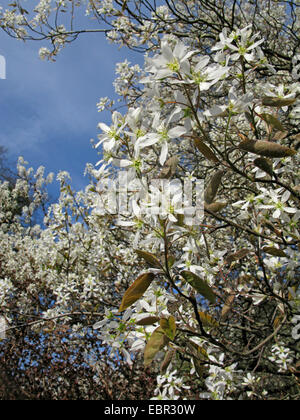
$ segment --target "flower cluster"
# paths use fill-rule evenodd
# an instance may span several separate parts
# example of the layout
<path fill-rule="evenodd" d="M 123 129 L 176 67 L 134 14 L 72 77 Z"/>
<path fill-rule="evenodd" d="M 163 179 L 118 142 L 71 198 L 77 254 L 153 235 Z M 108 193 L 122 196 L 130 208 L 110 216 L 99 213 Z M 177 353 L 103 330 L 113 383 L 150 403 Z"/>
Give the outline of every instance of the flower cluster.
<path fill-rule="evenodd" d="M 157 387 L 154 392 L 154 396 L 151 400 L 176 400 L 180 398 L 176 391 L 180 393 L 185 389 L 189 389 L 190 387 L 184 384 L 182 379 L 177 376 L 177 370 L 171 371 L 173 372 L 168 371 L 163 375 L 158 375 L 157 380 Z"/>

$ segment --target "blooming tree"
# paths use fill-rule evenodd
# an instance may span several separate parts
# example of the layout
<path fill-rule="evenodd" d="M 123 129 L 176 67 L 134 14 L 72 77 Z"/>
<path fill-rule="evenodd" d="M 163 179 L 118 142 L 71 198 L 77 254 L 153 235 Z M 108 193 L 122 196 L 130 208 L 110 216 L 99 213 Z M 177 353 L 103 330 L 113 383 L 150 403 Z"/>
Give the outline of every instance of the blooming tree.
<path fill-rule="evenodd" d="M 106 364 L 117 367 L 124 363 L 132 368 L 137 358 L 142 357 L 145 369 L 157 375 L 152 399 L 299 399 L 299 170 L 299 41 L 299 6 L 298 2 L 264 1 L 166 1 L 157 8 L 154 1 L 108 1 L 86 2 L 42 1 L 31 11 L 25 10 L 19 1 L 2 11 L 0 23 L 5 32 L 22 39 L 42 39 L 51 41 L 52 50 L 42 46 L 39 55 L 53 59 L 64 45 L 86 31 L 104 31 L 110 40 L 145 53 L 145 67 L 133 66 L 127 61 L 118 65 L 115 88 L 127 110 L 123 114 L 109 98 L 100 98 L 98 109 L 112 109 L 112 125 L 99 123 L 100 134 L 95 146 L 101 157 L 96 166 L 87 165 L 90 182 L 84 191 L 73 193 L 65 172 L 60 173 L 61 191 L 60 201 L 50 207 L 45 217 L 45 227 L 24 232 L 16 219 L 16 229 L 2 232 L 5 256 L 1 308 L 8 335 L 19 328 L 15 323 L 14 310 L 30 318 L 25 328 L 61 332 L 72 329 L 66 344 L 84 353 L 86 363 L 95 367 L 95 382 L 99 381 L 101 351 L 89 346 L 88 337 L 92 332 L 107 350 Z M 100 29 L 76 29 L 73 24 L 75 11 L 83 8 L 100 23 Z M 69 27 L 59 21 L 63 12 L 70 12 L 71 22 Z M 21 266 L 16 270 L 15 248 L 22 255 Z"/>

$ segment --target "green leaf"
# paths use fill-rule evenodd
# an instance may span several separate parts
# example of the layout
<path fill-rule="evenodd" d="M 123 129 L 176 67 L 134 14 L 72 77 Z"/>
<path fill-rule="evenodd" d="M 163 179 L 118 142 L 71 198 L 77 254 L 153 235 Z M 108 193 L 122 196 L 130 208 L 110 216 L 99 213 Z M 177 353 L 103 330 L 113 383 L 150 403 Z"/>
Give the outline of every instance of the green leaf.
<path fill-rule="evenodd" d="M 205 312 L 199 311 L 198 312 L 199 316 L 204 326 L 213 327 L 217 327 L 219 325 L 217 321 L 212 316 Z"/>
<path fill-rule="evenodd" d="M 205 370 L 205 365 L 196 357 L 194 356 L 192 357 L 196 373 L 197 373 L 200 378 L 203 377 Z"/>
<path fill-rule="evenodd" d="M 177 222 L 176 221 L 175 225 L 182 227 L 184 226 L 184 222 L 185 218 L 184 214 L 176 214 Z"/>
<path fill-rule="evenodd" d="M 155 276 L 153 273 L 146 273 L 141 275 L 134 281 L 134 282 L 126 291 L 123 297 L 119 310 L 119 312 L 121 312 L 125 310 L 129 307 L 141 297 L 150 285 L 153 280 Z"/>
<path fill-rule="evenodd" d="M 148 316 L 144 318 L 143 318 L 136 322 L 136 325 L 141 326 L 145 326 L 152 325 L 157 322 L 158 322 L 160 318 L 155 316 Z"/>
<path fill-rule="evenodd" d="M 197 357 L 198 359 L 203 360 L 203 356 L 206 359 L 208 359 L 208 355 L 206 350 L 203 347 L 191 340 L 189 340 L 188 343 L 188 347 L 193 354 L 193 356 Z"/>
<path fill-rule="evenodd" d="M 271 114 L 265 113 L 258 114 L 265 122 L 273 127 L 277 130 L 283 132 L 284 132 L 285 128 L 277 118 Z"/>
<path fill-rule="evenodd" d="M 172 316 L 171 316 L 167 319 L 164 318 L 160 319 L 160 326 L 164 332 L 170 340 L 174 340 L 176 332 L 176 325 L 175 318 Z"/>
<path fill-rule="evenodd" d="M 172 255 L 169 255 L 168 258 L 168 265 L 169 269 L 171 269 L 176 261 L 176 257 Z"/>
<path fill-rule="evenodd" d="M 135 251 L 140 258 L 145 260 L 147 264 L 151 267 L 162 268 L 162 266 L 159 260 L 152 254 L 148 252 L 139 250 L 135 250 Z"/>
<path fill-rule="evenodd" d="M 149 366 L 158 352 L 161 350 L 168 344 L 169 340 L 167 336 L 165 335 L 164 331 L 161 327 L 157 327 L 153 332 L 150 338 L 145 347 L 144 354 L 144 363 L 145 367 Z"/>
<path fill-rule="evenodd" d="M 222 177 L 226 171 L 222 170 L 218 170 L 212 177 L 204 193 L 204 199 L 205 203 L 210 204 L 212 203 L 216 195 L 221 182 Z"/>
<path fill-rule="evenodd" d="M 273 158 L 278 158 L 292 156 L 296 153 L 296 151 L 286 146 L 279 144 L 273 142 L 260 140 L 256 141 L 248 139 L 246 139 L 239 144 L 239 148 L 246 151 L 263 156 Z"/>
<path fill-rule="evenodd" d="M 184 279 L 200 294 L 212 303 L 215 303 L 216 299 L 216 297 L 214 293 L 207 283 L 195 274 L 189 271 L 184 271 L 180 273 Z"/>
<path fill-rule="evenodd" d="M 226 256 L 225 261 L 227 264 L 231 264 L 233 262 L 242 259 L 248 255 L 251 252 L 250 249 L 242 249 L 234 253 L 232 253 Z"/>
<path fill-rule="evenodd" d="M 263 248 L 262 250 L 266 253 L 273 256 L 280 257 L 287 257 L 287 256 L 283 250 L 273 247 L 266 247 L 268 246 L 264 247 Z"/>
<path fill-rule="evenodd" d="M 278 327 L 282 321 L 283 317 L 284 316 L 280 315 L 276 317 L 273 322 L 273 327 L 275 331 L 276 327 L 277 329 Z"/>
<path fill-rule="evenodd" d="M 287 98 L 269 97 L 268 96 L 263 98 L 262 99 L 262 104 L 266 106 L 277 107 L 279 108 L 280 107 L 288 106 L 294 104 L 296 100 L 295 98 Z"/>

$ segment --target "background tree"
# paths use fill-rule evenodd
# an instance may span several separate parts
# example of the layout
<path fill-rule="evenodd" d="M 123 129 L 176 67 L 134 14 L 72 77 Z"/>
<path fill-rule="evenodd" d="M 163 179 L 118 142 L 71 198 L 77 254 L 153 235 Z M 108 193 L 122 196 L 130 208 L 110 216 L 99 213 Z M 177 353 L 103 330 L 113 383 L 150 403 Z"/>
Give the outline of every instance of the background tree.
<path fill-rule="evenodd" d="M 7 149 L 5 147 L 0 145 L 0 177 L 1 181 L 4 181 L 13 182 L 13 178 L 12 168 L 12 164 L 8 162 L 7 151 Z"/>
<path fill-rule="evenodd" d="M 134 358 L 129 367 L 121 353 L 115 360 L 109 359 L 109 347 L 100 341 L 98 335 L 93 332 L 92 325 L 97 318 L 103 315 L 105 309 L 116 307 L 118 299 L 117 291 L 113 291 L 109 279 L 113 274 L 110 268 L 109 260 L 94 260 L 95 255 L 89 255 L 92 248 L 102 249 L 101 242 L 89 228 L 83 203 L 79 203 L 67 182 L 67 173 L 62 173 L 59 177 L 62 183 L 61 205 L 55 203 L 44 221 L 49 228 L 42 230 L 39 225 L 32 226 L 30 219 L 36 209 L 43 211 L 40 197 L 45 195 L 47 184 L 52 181 L 52 173 L 45 178 L 42 167 L 35 172 L 20 158 L 18 165 L 19 177 L 13 185 L 4 182 L 0 185 L 2 208 L 0 267 L 0 278 L 1 326 L 7 328 L 0 338 L 0 399 L 136 399 L 149 398 L 155 387 L 155 376 L 143 370 L 142 358 Z M 11 212 L 16 198 L 25 193 L 30 199 L 31 210 L 24 204 L 20 212 Z M 74 218 L 83 222 L 74 223 Z M 99 291 L 104 297 L 99 300 Z M 60 304 L 64 309 L 60 313 Z"/>

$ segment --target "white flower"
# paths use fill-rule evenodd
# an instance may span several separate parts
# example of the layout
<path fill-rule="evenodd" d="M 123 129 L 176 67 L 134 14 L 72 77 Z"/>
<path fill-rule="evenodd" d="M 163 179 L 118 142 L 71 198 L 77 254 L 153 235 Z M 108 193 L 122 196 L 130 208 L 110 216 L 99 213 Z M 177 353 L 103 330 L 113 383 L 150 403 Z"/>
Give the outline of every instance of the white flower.
<path fill-rule="evenodd" d="M 108 152 L 112 151 L 116 143 L 116 142 L 119 138 L 119 136 L 125 125 L 126 124 L 122 121 L 122 117 L 121 114 L 115 111 L 112 116 L 112 120 L 113 124 L 110 128 L 104 123 L 100 123 L 99 122 L 98 127 L 105 133 L 99 136 L 100 141 L 96 144 L 95 148 L 99 147 L 99 145 L 103 144 L 103 147 L 106 152 Z"/>
<path fill-rule="evenodd" d="M 280 194 L 283 190 L 280 188 L 276 190 L 265 190 L 266 194 L 266 199 L 268 195 L 270 198 L 269 202 L 270 204 L 259 205 L 259 208 L 264 209 L 275 209 L 273 212 L 272 216 L 275 220 L 276 219 L 280 218 L 284 212 L 291 214 L 297 213 L 297 209 L 295 208 L 290 207 L 284 204 L 288 201 L 290 197 L 290 193 L 289 191 L 285 191 L 281 197 Z"/>
<path fill-rule="evenodd" d="M 157 375 L 157 387 L 154 393 L 157 397 L 153 399 L 168 399 L 175 400 L 179 399 L 178 393 L 181 393 L 183 389 L 189 389 L 190 387 L 184 384 L 183 379 L 177 376 L 177 370 L 171 371 L 171 364 L 167 371 L 164 375 Z"/>
<path fill-rule="evenodd" d="M 217 64 L 213 64 L 209 66 L 206 65 L 209 63 L 210 58 L 207 56 L 205 56 L 200 59 L 191 73 L 191 82 L 198 85 L 200 91 L 205 91 L 209 89 L 212 85 L 216 83 L 224 76 L 228 73 L 229 69 L 228 67 L 221 66 Z"/>
<path fill-rule="evenodd" d="M 43 47 L 39 49 L 39 55 L 42 60 L 44 60 L 49 57 L 51 53 L 49 49 L 47 48 Z"/>
<path fill-rule="evenodd" d="M 274 362 L 279 365 L 279 372 L 283 372 L 287 370 L 289 365 L 292 363 L 293 359 L 292 359 L 290 350 L 280 343 L 279 343 L 272 346 L 271 350 L 274 355 L 273 356 L 269 356 L 269 360 Z"/>
<path fill-rule="evenodd" d="M 161 144 L 161 151 L 159 159 L 159 164 L 164 165 L 168 155 L 168 143 L 171 139 L 179 137 L 186 133 L 186 128 L 182 126 L 177 126 L 169 129 L 164 121 L 160 121 L 160 114 L 156 113 L 153 120 L 152 127 L 157 132 L 151 132 L 139 138 L 138 139 L 135 144 L 135 149 L 136 151 L 153 145 L 159 143 Z"/>
<path fill-rule="evenodd" d="M 300 315 L 295 315 L 292 319 L 292 323 L 297 324 L 293 327 L 292 332 L 292 336 L 294 340 L 299 340 L 300 338 Z"/>
<path fill-rule="evenodd" d="M 108 97 L 103 97 L 101 98 L 100 98 L 98 103 L 96 104 L 98 111 L 99 112 L 103 111 L 105 108 L 109 103 L 110 102 Z"/>
<path fill-rule="evenodd" d="M 232 42 L 234 38 L 234 34 L 232 32 L 228 37 L 227 34 L 227 30 L 225 27 L 219 35 L 220 41 L 217 43 L 212 47 L 212 51 L 225 50 L 227 50 Z"/>
<path fill-rule="evenodd" d="M 248 372 L 246 377 L 243 378 L 243 380 L 242 385 L 247 386 L 251 386 L 255 385 L 259 382 L 261 378 L 256 378 L 256 376 L 249 372 Z"/>
<path fill-rule="evenodd" d="M 228 105 L 216 105 L 209 109 L 204 112 L 204 115 L 208 117 L 220 117 L 225 116 L 231 114 L 236 114 L 241 113 L 246 111 L 250 108 L 254 98 L 252 93 L 248 93 L 241 95 L 237 94 L 233 86 L 228 93 Z"/>
<path fill-rule="evenodd" d="M 148 209 L 147 214 L 154 216 L 158 216 L 163 219 L 167 219 L 172 222 L 177 222 L 176 214 L 184 214 L 183 202 L 182 186 L 180 180 L 174 180 L 170 181 L 166 180 L 155 180 L 150 187 L 150 191 L 148 199 Z"/>
<path fill-rule="evenodd" d="M 295 96 L 299 88 L 298 83 L 287 85 L 282 84 L 276 85 L 270 83 L 266 83 L 265 86 L 264 91 L 264 95 L 270 97 L 282 99 L 290 99 L 295 98 Z M 283 111 L 287 111 L 289 106 L 285 106 L 281 108 Z"/>
<path fill-rule="evenodd" d="M 154 391 L 154 395 L 156 395 L 150 399 L 152 400 L 169 400 L 168 396 L 167 395 L 167 388 L 162 388 L 164 389 L 157 389 Z"/>
<path fill-rule="evenodd" d="M 254 42 L 259 36 L 258 32 L 251 37 L 252 25 L 248 25 L 248 26 L 242 29 L 238 29 L 227 36 L 227 30 L 223 29 L 219 36 L 220 40 L 213 48 L 212 46 L 212 51 L 220 50 L 225 51 L 231 50 L 235 53 L 230 55 L 230 58 L 235 61 L 242 57 L 250 61 L 253 59 L 253 55 L 254 51 L 258 46 L 264 42 L 264 39 L 261 39 L 255 42 Z M 235 44 L 232 43 L 235 41 Z"/>
<path fill-rule="evenodd" d="M 5 318 L 6 317 L 1 316 L 0 319 L 0 340 L 4 340 L 6 337 L 7 322 Z"/>
<path fill-rule="evenodd" d="M 173 50 L 170 48 L 168 41 L 164 40 L 163 39 L 161 49 L 161 54 L 147 60 L 148 65 L 146 69 L 149 73 L 154 73 L 154 77 L 156 80 L 164 78 L 169 77 L 180 72 L 188 74 L 190 70 L 190 65 L 188 59 L 196 52 L 192 51 L 189 51 L 187 47 L 179 40 Z"/>

